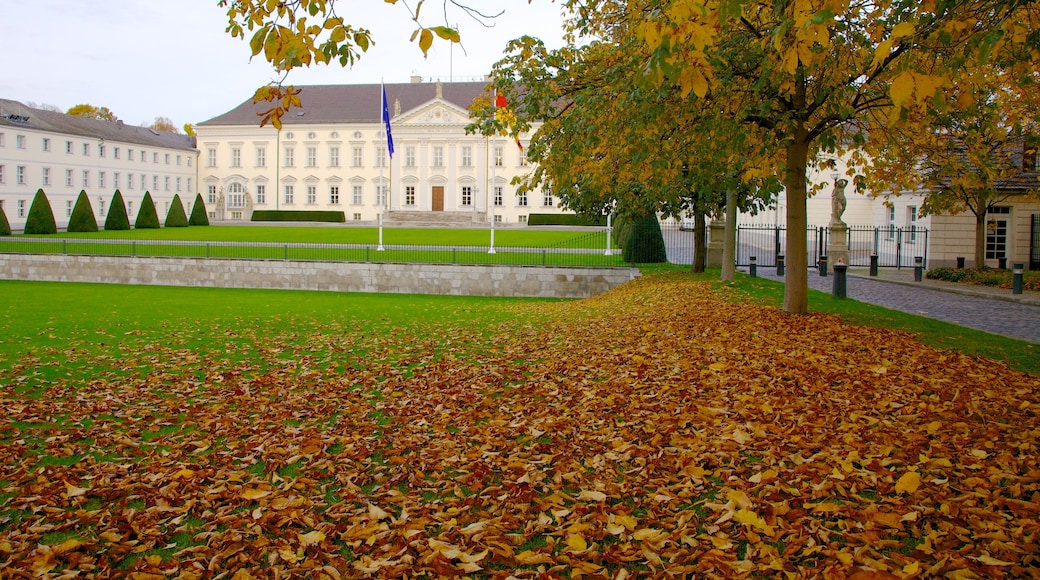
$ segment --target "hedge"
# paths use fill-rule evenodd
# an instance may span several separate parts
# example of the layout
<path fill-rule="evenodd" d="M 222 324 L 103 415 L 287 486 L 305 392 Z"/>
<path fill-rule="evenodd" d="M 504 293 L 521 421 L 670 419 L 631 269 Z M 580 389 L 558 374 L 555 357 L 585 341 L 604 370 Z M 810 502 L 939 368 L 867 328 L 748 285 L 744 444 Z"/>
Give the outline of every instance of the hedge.
<path fill-rule="evenodd" d="M 667 262 L 667 254 L 659 221 L 655 215 L 634 220 L 631 225 L 631 230 L 625 245 L 622 246 L 623 258 L 628 263 L 660 263 Z"/>
<path fill-rule="evenodd" d="M 532 226 L 606 226 L 606 216 L 594 216 L 592 217 L 575 214 L 529 214 L 527 224 Z"/>
<path fill-rule="evenodd" d="M 164 224 L 164 227 L 188 227 L 188 221 L 179 194 L 175 194 L 169 211 Z"/>
<path fill-rule="evenodd" d="M 1009 289 L 1013 287 L 1013 272 L 1008 270 L 1000 270 L 987 267 L 982 269 L 969 268 L 959 269 L 948 267 L 930 269 L 925 275 L 926 278 L 931 279 L 964 284 L 995 287 Z M 1023 275 L 1023 290 L 1040 291 L 1040 272 L 1025 271 Z"/>
<path fill-rule="evenodd" d="M 130 230 L 130 225 L 125 203 L 122 197 L 121 192 L 117 189 L 114 194 L 105 223 L 104 229 L 108 231 L 121 230 Z"/>
<path fill-rule="evenodd" d="M 12 231 L 4 210 L 2 204 L 0 204 L 0 236 L 8 236 L 12 235 Z"/>
<path fill-rule="evenodd" d="M 99 228 L 88 197 L 85 191 L 81 190 L 71 213 L 67 229 L 68 232 L 97 232 Z"/>
<path fill-rule="evenodd" d="M 24 229 L 24 233 L 28 235 L 45 234 L 57 234 L 57 229 L 53 213 L 48 200 L 43 190 L 39 189 L 34 198 L 29 211 Z"/>
<path fill-rule="evenodd" d="M 197 194 L 188 223 L 191 226 L 210 226 L 208 217 L 204 203 L 203 198 L 201 194 Z"/>
<path fill-rule="evenodd" d="M 252 212 L 251 221 L 306 222 L 320 222 L 345 223 L 345 213 L 341 211 L 272 210 L 256 210 Z"/>
<path fill-rule="evenodd" d="M 134 229 L 156 229 L 160 228 L 160 224 L 154 203 L 150 194 L 150 192 L 146 191 L 142 200 L 140 209 L 134 224 Z"/>

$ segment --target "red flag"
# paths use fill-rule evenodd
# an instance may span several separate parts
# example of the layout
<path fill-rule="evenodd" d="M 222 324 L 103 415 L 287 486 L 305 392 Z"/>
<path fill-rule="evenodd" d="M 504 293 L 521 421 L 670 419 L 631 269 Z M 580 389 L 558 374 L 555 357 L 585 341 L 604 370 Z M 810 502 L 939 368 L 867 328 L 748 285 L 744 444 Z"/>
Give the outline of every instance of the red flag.
<path fill-rule="evenodd" d="M 497 94 L 495 100 L 495 108 L 503 108 L 508 106 L 507 99 L 501 94 Z"/>

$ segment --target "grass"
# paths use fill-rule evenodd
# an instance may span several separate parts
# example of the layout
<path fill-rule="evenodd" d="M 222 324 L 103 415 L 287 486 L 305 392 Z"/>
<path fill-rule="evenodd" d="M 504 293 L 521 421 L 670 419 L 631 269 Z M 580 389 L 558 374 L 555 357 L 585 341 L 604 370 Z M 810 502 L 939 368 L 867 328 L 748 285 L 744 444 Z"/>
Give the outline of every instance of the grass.
<path fill-rule="evenodd" d="M 61 233 L 54 237 L 76 239 L 198 241 L 345 244 L 378 244 L 378 229 L 370 227 L 246 226 L 208 226 L 206 227 L 168 228 L 114 231 L 101 231 L 94 233 Z M 489 229 L 460 228 L 454 229 L 422 228 L 387 228 L 383 228 L 383 243 L 393 245 L 462 245 L 479 246 L 489 244 Z M 495 236 L 496 246 L 543 247 L 563 243 L 599 230 L 578 231 L 565 229 L 555 230 L 535 230 L 523 228 L 496 229 Z M 587 246 L 598 249 L 605 241 L 599 235 L 599 242 Z M 23 236 L 12 236 L 16 239 Z"/>

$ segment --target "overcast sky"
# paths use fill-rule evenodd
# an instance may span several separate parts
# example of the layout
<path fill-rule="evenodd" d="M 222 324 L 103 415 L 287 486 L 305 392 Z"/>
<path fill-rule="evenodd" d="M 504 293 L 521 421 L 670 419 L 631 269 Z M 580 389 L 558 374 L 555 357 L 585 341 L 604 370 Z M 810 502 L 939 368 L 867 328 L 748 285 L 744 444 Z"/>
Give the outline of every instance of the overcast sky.
<path fill-rule="evenodd" d="M 80 103 L 109 107 L 124 123 L 148 125 L 158 116 L 169 117 L 177 127 L 214 118 L 252 97 L 254 90 L 277 77 L 261 56 L 250 61 L 248 42 L 226 34 L 226 11 L 213 0 L 0 0 L 0 53 L 5 57 L 0 81 L 0 98 L 55 106 L 64 111 Z M 467 3 L 489 13 L 505 12 L 489 30 L 455 10 L 448 19 L 462 29 L 462 48 L 449 49 L 447 42 L 436 42 L 425 61 L 416 43 L 408 42 L 414 28 L 403 5 L 390 5 L 381 0 L 340 0 L 339 14 L 349 22 L 372 30 L 376 42 L 353 68 L 342 68 L 339 64 L 292 71 L 288 84 L 407 83 L 412 75 L 470 81 L 489 72 L 493 63 L 502 58 L 507 41 L 526 34 L 540 38 L 553 48 L 562 45 L 560 6 L 545 0 L 471 0 Z M 427 0 L 423 8 L 423 23 L 430 26 L 444 23 L 441 0 Z"/>

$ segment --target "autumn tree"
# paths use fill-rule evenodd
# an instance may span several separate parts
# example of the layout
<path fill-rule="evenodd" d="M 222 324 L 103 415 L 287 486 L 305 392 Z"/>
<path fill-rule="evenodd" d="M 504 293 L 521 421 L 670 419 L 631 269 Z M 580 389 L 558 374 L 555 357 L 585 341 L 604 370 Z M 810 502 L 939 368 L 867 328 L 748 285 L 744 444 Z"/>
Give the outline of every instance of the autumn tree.
<path fill-rule="evenodd" d="M 183 130 L 184 134 L 192 137 L 196 137 L 196 132 L 193 124 L 189 123 L 185 123 L 183 126 Z"/>
<path fill-rule="evenodd" d="M 768 3 L 734 0 L 705 4 L 679 0 L 569 0 L 577 15 L 569 21 L 573 51 L 594 50 L 580 39 L 601 37 L 617 42 L 617 35 L 640 42 L 645 55 L 644 76 L 656 86 L 676 88 L 685 101 L 684 109 L 709 108 L 721 116 L 764 132 L 763 147 L 741 160 L 754 166 L 768 166 L 783 180 L 787 198 L 787 274 L 783 309 L 800 314 L 808 311 L 806 226 L 807 170 L 819 155 L 861 145 L 869 133 L 869 112 L 885 108 L 887 121 L 900 122 L 902 111 L 936 97 L 938 89 L 949 84 L 952 72 L 959 64 L 984 58 L 1007 39 L 1026 42 L 1019 12 L 1036 10 L 1033 2 L 1009 3 L 993 0 L 941 3 L 904 0 L 877 2 L 814 0 Z M 722 139 L 714 145 L 732 155 L 742 154 L 738 146 Z M 931 54 L 943 54 L 942 59 L 913 58 Z"/>
<path fill-rule="evenodd" d="M 179 132 L 172 120 L 167 117 L 157 116 L 149 127 L 151 129 L 159 132 L 172 133 L 176 134 Z"/>
<path fill-rule="evenodd" d="M 70 115 L 110 121 L 119 121 L 118 117 L 106 107 L 98 107 L 87 104 L 80 104 L 69 108 L 66 114 Z"/>
<path fill-rule="evenodd" d="M 1037 70 L 1021 71 L 989 64 L 977 67 L 962 67 L 956 76 L 956 82 L 944 90 L 944 101 L 956 102 L 956 108 L 943 109 L 929 102 L 919 111 L 909 112 L 914 122 L 889 128 L 889 139 L 879 142 L 881 147 L 872 151 L 868 179 L 886 188 L 884 194 L 924 193 L 921 215 L 971 213 L 975 222 L 974 267 L 985 267 L 986 241 L 986 215 L 995 207 L 1013 198 L 1036 197 L 1040 186 L 1035 176 L 1035 165 L 1026 167 L 1031 157 L 1035 157 L 1036 111 L 1040 101 Z"/>
<path fill-rule="evenodd" d="M 67 230 L 69 232 L 98 232 L 98 227 L 89 198 L 83 189 L 78 196 L 69 219 Z"/>

